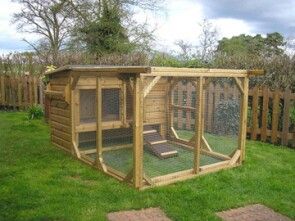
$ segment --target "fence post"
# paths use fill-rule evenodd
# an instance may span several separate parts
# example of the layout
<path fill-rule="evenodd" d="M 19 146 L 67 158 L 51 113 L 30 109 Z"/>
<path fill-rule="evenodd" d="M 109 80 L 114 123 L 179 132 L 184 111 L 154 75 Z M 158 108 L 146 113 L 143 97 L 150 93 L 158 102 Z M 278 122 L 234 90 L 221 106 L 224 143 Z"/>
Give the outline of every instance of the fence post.
<path fill-rule="evenodd" d="M 28 80 L 29 94 L 29 102 L 28 106 L 30 106 L 33 102 L 33 90 L 32 83 L 32 79 L 31 75 L 28 76 Z"/>
<path fill-rule="evenodd" d="M 267 137 L 267 126 L 268 122 L 269 104 L 269 91 L 268 87 L 264 86 L 263 89 L 263 102 L 262 115 L 262 119 L 261 136 L 261 141 L 266 141 Z"/>
<path fill-rule="evenodd" d="M 290 118 L 289 113 L 290 115 L 291 95 L 291 90 L 289 88 L 284 92 L 283 96 L 284 102 L 283 117 L 283 121 L 282 138 L 282 145 L 288 145 L 288 137 L 290 122 Z"/>
<path fill-rule="evenodd" d="M 33 76 L 33 84 L 34 92 L 33 90 L 34 94 L 34 104 L 38 104 L 38 85 L 37 76 Z"/>
<path fill-rule="evenodd" d="M 43 98 L 44 94 L 43 91 L 44 93 L 44 87 L 42 79 L 41 78 L 38 80 L 39 88 L 39 104 L 44 107 L 44 96 Z"/>
<path fill-rule="evenodd" d="M 23 107 L 26 108 L 28 107 L 28 76 L 24 76 L 23 81 L 22 79 L 23 88 L 24 100 Z"/>
<path fill-rule="evenodd" d="M 252 110 L 252 127 L 251 138 L 252 140 L 256 140 L 257 138 L 258 122 L 258 97 L 259 89 L 256 85 L 252 91 L 253 91 Z"/>
<path fill-rule="evenodd" d="M 22 109 L 22 83 L 21 85 L 22 81 L 22 77 L 18 77 L 17 82 L 18 80 L 17 85 L 17 89 L 18 103 L 19 109 Z"/>
<path fill-rule="evenodd" d="M 276 89 L 273 94 L 273 105 L 272 122 L 272 126 L 271 141 L 274 145 L 277 141 L 278 124 L 279 122 L 279 111 L 280 95 L 280 91 L 277 89 Z"/>
<path fill-rule="evenodd" d="M 1 96 L 1 105 L 4 105 L 5 101 L 5 90 L 4 81 L 4 77 L 2 74 L 0 77 L 0 82 L 1 92 L 0 90 Z"/>
<path fill-rule="evenodd" d="M 12 86 L 11 84 L 12 88 L 11 86 L 12 94 L 12 101 L 13 109 L 16 110 L 17 108 L 17 98 L 16 100 L 17 96 L 17 77 L 13 76 L 15 77 L 10 78 L 12 79 Z"/>

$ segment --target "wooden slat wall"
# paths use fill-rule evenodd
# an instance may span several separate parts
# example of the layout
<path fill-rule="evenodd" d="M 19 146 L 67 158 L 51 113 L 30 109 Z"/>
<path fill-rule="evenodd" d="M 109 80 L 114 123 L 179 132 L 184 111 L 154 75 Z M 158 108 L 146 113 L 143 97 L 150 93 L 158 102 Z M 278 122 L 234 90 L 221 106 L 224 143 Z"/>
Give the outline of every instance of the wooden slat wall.
<path fill-rule="evenodd" d="M 9 108 L 18 109 L 25 109 L 34 104 L 38 104 L 43 106 L 44 96 L 44 85 L 41 79 L 37 76 L 30 76 L 32 75 L 24 76 L 12 76 L 0 75 L 0 106 L 4 106 Z"/>
<path fill-rule="evenodd" d="M 168 80 L 167 78 L 161 78 L 144 99 L 144 124 L 160 124 L 161 126 L 161 135 L 164 136 L 166 135 L 167 127 L 166 129 L 167 123 L 167 114 L 168 114 L 166 110 L 167 104 L 168 103 L 165 103 L 170 101 L 165 99 L 168 97 L 166 95 L 169 87 Z"/>
<path fill-rule="evenodd" d="M 49 122 L 51 127 L 51 138 L 52 142 L 58 146 L 62 146 L 64 148 L 69 150 L 70 152 L 72 149 L 72 143 L 71 120 L 71 115 L 70 106 L 66 101 L 62 100 L 51 99 L 49 102 L 50 102 L 50 106 L 49 110 L 50 120 Z M 68 82 L 68 78 L 58 78 L 58 80 L 56 81 L 50 81 L 50 86 L 52 90 L 56 90 L 58 89 L 62 91 L 66 88 L 66 83 Z"/>

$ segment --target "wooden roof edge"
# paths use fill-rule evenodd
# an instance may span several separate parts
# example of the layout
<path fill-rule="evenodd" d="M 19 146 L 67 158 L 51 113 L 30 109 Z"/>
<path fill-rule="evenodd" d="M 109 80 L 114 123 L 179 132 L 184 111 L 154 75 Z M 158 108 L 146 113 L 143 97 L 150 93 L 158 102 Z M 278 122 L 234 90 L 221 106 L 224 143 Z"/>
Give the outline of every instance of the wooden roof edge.
<path fill-rule="evenodd" d="M 111 72 L 126 73 L 130 74 L 131 73 L 139 73 L 137 74 L 144 73 L 150 73 L 151 71 L 151 67 L 149 66 L 115 66 L 97 65 L 65 65 L 67 66 L 63 66 L 55 70 L 48 72 L 45 73 L 45 75 L 49 75 L 54 74 L 65 71 L 70 71 L 89 72 Z"/>
<path fill-rule="evenodd" d="M 232 73 L 247 74 L 248 72 L 248 70 L 244 69 L 226 69 L 208 68 L 186 68 L 168 67 L 151 67 L 151 72 L 171 72 L 171 73 L 175 72 L 194 73 Z"/>
<path fill-rule="evenodd" d="M 261 69 L 251 69 L 253 70 L 248 70 L 248 76 L 251 76 L 249 77 L 254 76 L 260 76 L 265 75 L 265 70 Z"/>
<path fill-rule="evenodd" d="M 230 74 L 235 75 L 235 74 L 243 76 L 260 76 L 265 74 L 265 71 L 261 69 L 254 69 L 250 70 L 242 69 L 226 69 L 204 68 L 188 68 L 166 67 L 162 67 L 140 66 L 114 66 L 92 65 L 66 65 L 55 70 L 45 73 L 45 75 L 49 75 L 65 71 L 70 71 L 70 70 L 74 71 L 85 72 L 116 72 L 124 74 L 124 73 L 128 74 L 132 73 L 139 74 L 143 73 L 144 74 L 151 74 L 162 73 L 173 73 L 177 74 L 184 73 L 182 74 L 189 73 L 187 74 L 201 73 L 220 74 Z"/>

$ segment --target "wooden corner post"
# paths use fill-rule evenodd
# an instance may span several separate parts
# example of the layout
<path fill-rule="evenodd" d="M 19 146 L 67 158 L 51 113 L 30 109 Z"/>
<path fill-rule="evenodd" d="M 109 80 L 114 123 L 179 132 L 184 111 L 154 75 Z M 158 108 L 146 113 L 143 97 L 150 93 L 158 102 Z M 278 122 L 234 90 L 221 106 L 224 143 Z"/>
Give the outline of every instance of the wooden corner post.
<path fill-rule="evenodd" d="M 135 188 L 141 188 L 142 186 L 143 174 L 143 92 L 141 84 L 141 79 L 139 75 L 137 75 L 134 80 L 133 99 L 133 109 L 134 113 L 133 126 L 133 168 L 134 166 L 133 173 L 133 179 Z"/>
<path fill-rule="evenodd" d="M 96 161 L 96 166 L 106 172 L 106 168 L 103 162 L 102 149 L 102 144 L 103 146 L 102 140 L 103 136 L 102 138 L 102 84 L 101 77 L 99 76 L 97 76 L 96 81 L 96 122 L 97 126 L 96 135 L 96 148 L 97 152 Z"/>
<path fill-rule="evenodd" d="M 198 174 L 200 169 L 200 153 L 201 147 L 202 133 L 202 129 L 203 123 L 202 125 L 203 111 L 203 77 L 199 77 L 196 82 L 196 103 L 195 122 L 195 138 L 194 159 L 194 173 Z"/>
<path fill-rule="evenodd" d="M 71 129 L 72 147 L 72 152 L 76 157 L 80 159 L 81 157 L 81 155 L 78 148 L 78 138 L 77 133 L 75 128 L 76 126 L 76 120 L 78 116 L 76 115 L 75 106 L 75 90 L 70 88 L 66 86 L 65 89 L 65 93 L 68 100 L 67 102 L 70 104 L 70 111 Z M 67 84 L 67 85 L 71 84 L 72 80 L 73 80 L 71 75 Z M 50 85 L 48 85 L 48 88 L 50 88 Z"/>
<path fill-rule="evenodd" d="M 246 140 L 247 122 L 247 118 L 248 102 L 249 78 L 247 77 L 245 77 L 242 82 L 243 92 L 244 92 L 241 97 L 240 112 L 240 117 L 239 136 L 239 148 L 241 152 L 241 155 L 239 160 L 240 164 L 245 158 L 245 150 Z"/>

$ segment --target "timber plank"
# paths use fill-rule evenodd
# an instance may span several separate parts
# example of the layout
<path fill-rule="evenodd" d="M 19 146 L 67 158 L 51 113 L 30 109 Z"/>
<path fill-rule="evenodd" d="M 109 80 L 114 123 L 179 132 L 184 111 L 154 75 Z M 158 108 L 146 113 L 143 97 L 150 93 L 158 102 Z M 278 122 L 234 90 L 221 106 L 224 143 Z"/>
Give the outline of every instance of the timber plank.
<path fill-rule="evenodd" d="M 274 145 L 277 142 L 278 134 L 279 115 L 279 106 L 280 100 L 279 91 L 277 88 L 274 92 L 273 103 L 272 124 L 272 127 L 271 140 Z"/>
<path fill-rule="evenodd" d="M 266 141 L 267 137 L 267 124 L 269 109 L 268 110 L 269 104 L 269 89 L 267 87 L 263 87 L 263 99 L 262 116 L 262 120 L 261 135 L 261 139 L 262 141 Z"/>

